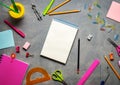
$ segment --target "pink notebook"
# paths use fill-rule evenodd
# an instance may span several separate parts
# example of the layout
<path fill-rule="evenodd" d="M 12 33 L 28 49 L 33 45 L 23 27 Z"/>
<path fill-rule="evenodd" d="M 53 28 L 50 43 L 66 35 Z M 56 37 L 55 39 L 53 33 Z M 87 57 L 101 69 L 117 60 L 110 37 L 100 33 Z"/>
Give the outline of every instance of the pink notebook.
<path fill-rule="evenodd" d="M 120 3 L 113 1 L 112 2 L 112 3 L 106 16 L 109 18 L 110 18 L 119 22 L 120 22 Z"/>
<path fill-rule="evenodd" d="M 28 66 L 30 66 L 26 63 L 20 60 L 16 59 L 14 59 L 11 63 L 11 59 L 10 56 L 9 56 L 5 54 L 3 54 L 2 57 L 0 64 L 0 85 L 22 85 L 22 80 L 23 82 Z"/>

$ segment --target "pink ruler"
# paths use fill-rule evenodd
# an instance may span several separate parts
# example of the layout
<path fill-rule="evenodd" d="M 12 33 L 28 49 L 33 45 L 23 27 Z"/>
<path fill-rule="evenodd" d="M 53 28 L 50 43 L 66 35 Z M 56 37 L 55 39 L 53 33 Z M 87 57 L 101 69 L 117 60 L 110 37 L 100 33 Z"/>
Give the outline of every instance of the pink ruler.
<path fill-rule="evenodd" d="M 80 80 L 78 81 L 77 85 L 84 85 L 84 84 L 93 72 L 99 64 L 101 62 L 97 59 L 94 60 L 94 61 L 88 69 L 84 74 Z"/>

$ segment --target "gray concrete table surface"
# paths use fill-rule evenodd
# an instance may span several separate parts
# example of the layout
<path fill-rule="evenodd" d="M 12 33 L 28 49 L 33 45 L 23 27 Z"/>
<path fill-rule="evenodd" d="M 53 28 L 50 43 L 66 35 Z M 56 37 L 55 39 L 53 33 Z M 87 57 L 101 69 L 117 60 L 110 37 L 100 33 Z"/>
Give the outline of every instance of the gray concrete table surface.
<path fill-rule="evenodd" d="M 106 15 L 111 4 L 112 0 L 99 0 L 99 4 L 102 8 L 94 7 L 90 13 L 91 14 L 93 19 L 89 19 L 87 15 L 87 13 L 89 13 L 87 9 L 84 9 L 85 4 L 91 4 L 96 0 L 72 0 L 68 3 L 56 10 L 57 11 L 76 9 L 81 10 L 81 12 L 77 13 L 50 16 L 46 15 L 47 16 L 42 16 L 43 20 L 42 21 L 38 21 L 31 7 L 31 3 L 35 4 L 37 6 L 36 9 L 41 13 L 48 4 L 49 4 L 50 0 L 16 0 L 14 1 L 19 2 L 23 4 L 25 8 L 25 14 L 23 19 L 18 21 L 16 21 L 11 18 L 10 17 L 8 13 L 8 9 L 4 8 L 5 7 L 0 6 L 0 31 L 2 31 L 10 29 L 3 21 L 5 19 L 12 23 L 13 25 L 23 31 L 26 35 L 24 39 L 20 37 L 17 33 L 13 31 L 14 35 L 15 45 L 19 45 L 21 48 L 20 53 L 17 53 L 17 58 L 26 62 L 29 63 L 29 68 L 27 72 L 32 68 L 37 67 L 41 67 L 47 70 L 48 73 L 50 74 L 56 70 L 58 70 L 56 69 L 62 70 L 64 78 L 68 85 L 76 85 L 79 80 L 91 64 L 92 63 L 94 59 L 98 58 L 100 60 L 100 64 L 90 77 L 86 82 L 85 85 L 100 85 L 100 83 L 101 79 L 105 79 L 107 75 L 106 67 L 108 66 L 108 65 L 104 58 L 104 54 L 108 56 L 112 49 L 115 57 L 115 60 L 111 63 L 114 65 L 120 75 L 120 69 L 117 64 L 117 62 L 120 58 L 117 54 L 115 48 L 107 41 L 107 37 L 108 38 L 114 39 L 114 35 L 116 34 L 120 34 L 120 23 L 117 22 L 108 18 L 106 18 Z M 40 53 L 42 48 L 49 29 L 51 22 L 53 18 L 58 18 L 70 22 L 79 26 L 79 30 L 69 56 L 66 65 L 61 64 L 57 62 L 47 59 L 43 57 L 40 57 Z M 100 25 L 95 24 L 91 23 L 95 20 L 97 13 L 100 13 L 101 18 L 104 18 L 108 24 L 115 25 L 115 30 L 113 30 L 109 33 L 110 29 L 105 27 L 105 31 L 101 31 L 100 29 Z M 109 72 L 110 70 L 110 76 L 106 83 L 106 85 L 120 85 L 120 83 L 119 79 L 115 76 L 114 72 L 113 72 L 110 67 Z M 80 58 L 80 74 L 76 74 L 77 62 L 77 41 L 79 37 L 81 39 Z M 15 52 L 15 47 L 12 47 L 0 50 L 0 53 L 4 53 L 9 55 L 14 52 Z M 35 84 L 38 85 L 62 85 L 61 83 L 51 80 L 46 82 Z M 26 41 L 31 42 L 31 47 L 27 50 L 29 51 L 23 51 L 22 47 Z M 26 52 L 28 52 L 35 55 L 32 59 L 32 57 L 26 58 L 25 55 Z M 55 0 L 54 4 L 51 6 L 53 7 L 60 3 L 64 1 L 65 0 Z M 8 5 L 12 4 L 11 3 L 10 0 L 0 0 Z M 87 36 L 90 34 L 94 35 L 93 36 L 92 40 L 90 41 L 87 40 Z M 32 76 L 34 78 L 39 77 L 39 74 L 34 74 L 36 75 Z M 25 85 L 26 81 L 25 77 L 22 84 Z M 120 43 L 120 38 L 116 41 L 119 45 Z M 120 0 L 114 0 L 117 1 L 120 3 Z"/>

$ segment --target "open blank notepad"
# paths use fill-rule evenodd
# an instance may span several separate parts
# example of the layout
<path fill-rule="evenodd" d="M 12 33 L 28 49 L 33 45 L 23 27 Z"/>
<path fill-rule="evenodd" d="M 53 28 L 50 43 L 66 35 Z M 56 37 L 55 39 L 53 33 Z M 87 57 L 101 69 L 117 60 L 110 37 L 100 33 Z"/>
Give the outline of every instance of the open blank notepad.
<path fill-rule="evenodd" d="M 14 59 L 14 61 L 13 59 L 11 63 L 11 59 L 10 56 L 9 56 L 5 54 L 3 54 L 2 57 L 0 64 L 0 85 L 22 85 L 22 81 L 24 80 L 25 74 L 27 70 L 28 66 L 28 64 L 20 60 Z"/>
<path fill-rule="evenodd" d="M 53 19 L 50 26 L 47 36 L 45 41 L 40 55 L 41 55 L 48 58 L 52 59 L 61 63 L 66 64 L 67 59 L 68 57 L 73 43 L 78 30 L 78 27 L 77 26 L 62 20 L 57 19 Z"/>

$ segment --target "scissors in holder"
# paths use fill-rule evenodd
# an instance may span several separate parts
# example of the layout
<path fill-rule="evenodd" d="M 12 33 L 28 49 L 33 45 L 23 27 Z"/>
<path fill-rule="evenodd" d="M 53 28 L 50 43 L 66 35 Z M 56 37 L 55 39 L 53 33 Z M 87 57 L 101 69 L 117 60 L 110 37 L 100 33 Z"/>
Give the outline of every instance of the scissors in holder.
<path fill-rule="evenodd" d="M 118 55 L 120 58 L 120 45 L 118 45 L 113 41 L 109 38 L 107 40 L 115 47 Z"/>
<path fill-rule="evenodd" d="M 52 79 L 55 81 L 57 81 L 63 83 L 63 85 L 67 85 L 67 84 L 64 80 L 62 73 L 60 70 L 56 70 L 52 75 Z"/>

